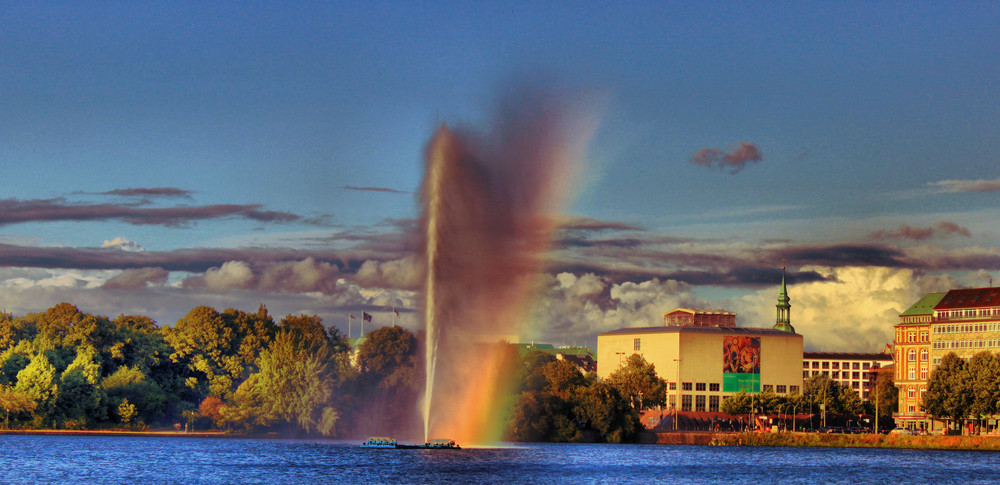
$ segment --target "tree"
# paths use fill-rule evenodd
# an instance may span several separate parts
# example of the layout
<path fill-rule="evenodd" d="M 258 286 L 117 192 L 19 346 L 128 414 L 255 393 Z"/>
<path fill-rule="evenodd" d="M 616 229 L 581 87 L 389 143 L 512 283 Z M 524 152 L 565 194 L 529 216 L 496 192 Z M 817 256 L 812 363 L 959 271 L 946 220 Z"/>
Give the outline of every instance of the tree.
<path fill-rule="evenodd" d="M 972 395 L 969 411 L 973 416 L 990 416 L 1000 413 L 1000 356 L 991 352 L 985 351 L 975 354 L 967 365 L 967 376 Z"/>
<path fill-rule="evenodd" d="M 891 419 L 892 414 L 898 404 L 898 388 L 895 387 L 893 379 L 893 373 L 889 367 L 888 369 L 879 370 L 876 378 L 875 385 L 870 394 L 870 401 L 873 413 L 877 413 L 880 419 Z"/>
<path fill-rule="evenodd" d="M 617 389 L 620 394 L 630 400 L 633 408 L 640 410 L 653 406 L 665 404 L 666 394 L 666 381 L 657 376 L 654 365 L 648 362 L 640 354 L 632 354 L 625 362 L 623 366 L 610 374 L 604 381 Z"/>
<path fill-rule="evenodd" d="M 752 395 L 742 390 L 739 393 L 727 396 L 723 400 L 720 406 L 720 411 L 730 415 L 735 415 L 750 414 L 752 411 Z"/>
<path fill-rule="evenodd" d="M 37 405 L 34 418 L 34 427 L 45 427 L 51 424 L 58 392 L 58 388 L 55 368 L 44 353 L 39 353 L 32 358 L 28 366 L 17 374 L 16 390 L 34 401 Z"/>
<path fill-rule="evenodd" d="M 306 432 L 317 430 L 326 435 L 334 433 L 337 413 L 330 403 L 334 385 L 332 360 L 325 340 L 316 341 L 308 334 L 283 329 L 261 354 L 258 363 L 259 371 L 251 375 L 237 390 L 235 404 L 244 409 L 238 414 L 249 418 L 253 424 L 268 426 L 280 422 L 293 423 Z"/>
<path fill-rule="evenodd" d="M 957 356 L 953 351 L 943 356 L 940 364 L 931 373 L 928 383 L 928 387 L 923 399 L 922 406 L 927 413 L 936 418 L 950 418 L 958 422 L 968 416 L 972 405 L 972 384 L 967 372 L 967 365 L 965 361 Z"/>
<path fill-rule="evenodd" d="M 106 394 L 100 385 L 101 367 L 97 360 L 97 351 L 90 346 L 78 348 L 77 356 L 62 374 L 59 380 L 59 394 L 56 401 L 56 420 L 67 427 L 81 427 L 87 424 L 104 418 L 104 402 Z"/>
<path fill-rule="evenodd" d="M 30 397 L 12 386 L 0 385 L 0 407 L 4 408 L 5 414 L 4 427 L 9 429 L 9 421 L 10 413 L 33 412 L 37 407 L 37 403 Z"/>
<path fill-rule="evenodd" d="M 136 407 L 134 404 L 130 404 L 127 398 L 124 398 L 120 403 L 117 409 L 119 416 L 123 426 L 127 425 L 137 413 Z"/>
<path fill-rule="evenodd" d="M 364 407 L 364 413 L 353 416 L 352 422 L 363 428 L 370 429 L 403 430 L 397 432 L 418 432 L 419 409 L 418 396 L 423 390 L 422 361 L 416 336 L 404 327 L 386 327 L 376 329 L 366 334 L 366 340 L 358 347 L 357 360 L 359 371 L 354 392 Z"/>
<path fill-rule="evenodd" d="M 604 441 L 610 443 L 620 443 L 632 440 L 642 428 L 638 410 L 632 407 L 630 400 L 623 397 L 616 388 L 606 383 L 595 380 L 592 384 L 582 390 L 574 413 L 583 425 L 598 432 Z"/>

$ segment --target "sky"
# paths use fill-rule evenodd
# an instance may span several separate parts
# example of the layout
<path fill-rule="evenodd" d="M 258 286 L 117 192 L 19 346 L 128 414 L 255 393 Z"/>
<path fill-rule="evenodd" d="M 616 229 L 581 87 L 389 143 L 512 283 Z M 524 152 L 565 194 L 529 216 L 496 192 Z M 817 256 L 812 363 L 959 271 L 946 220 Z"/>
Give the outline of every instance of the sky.
<path fill-rule="evenodd" d="M 357 337 L 360 312 L 372 313 L 375 324 L 420 328 L 419 192 L 428 140 L 441 123 L 478 133 L 489 132 L 499 101 L 526 82 L 576 94 L 594 121 L 541 276 L 540 291 L 519 340 L 594 347 L 600 331 L 662 324 L 662 313 L 681 306 L 734 310 L 742 327 L 772 327 L 783 265 L 789 286 L 792 323 L 811 351 L 881 352 L 900 313 L 928 292 L 989 285 L 1000 276 L 1000 168 L 995 140 L 1000 139 L 1000 6 L 992 2 L 49 2 L 6 3 L 0 10 L 0 155 L 5 182 L 0 195 L 0 307 L 15 315 L 41 312 L 65 300 L 94 315 L 143 314 L 169 326 L 198 305 L 254 311 L 263 303 L 275 317 L 311 313 Z"/>

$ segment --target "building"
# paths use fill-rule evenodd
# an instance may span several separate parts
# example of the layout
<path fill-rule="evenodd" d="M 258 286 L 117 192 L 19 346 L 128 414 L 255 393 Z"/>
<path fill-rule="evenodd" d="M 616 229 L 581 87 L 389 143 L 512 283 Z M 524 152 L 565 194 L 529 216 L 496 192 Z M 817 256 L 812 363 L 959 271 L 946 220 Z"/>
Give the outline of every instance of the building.
<path fill-rule="evenodd" d="M 734 393 L 770 391 L 781 394 L 801 392 L 802 378 L 800 371 L 803 353 L 803 337 L 795 333 L 787 318 L 789 305 L 783 277 L 781 294 L 779 298 L 779 318 L 773 328 L 757 328 L 735 327 L 735 313 L 715 310 L 678 309 L 664 314 L 665 323 L 671 322 L 669 316 L 689 318 L 691 323 L 615 330 L 598 335 L 597 372 L 599 377 L 605 378 L 621 366 L 630 355 L 638 354 L 654 365 L 657 374 L 668 382 L 667 407 L 684 411 L 718 411 L 723 398 Z M 716 326 L 708 323 L 714 319 L 719 322 Z"/>
<path fill-rule="evenodd" d="M 736 327 L 735 320 L 736 314 L 728 311 L 716 309 L 703 309 L 679 308 L 663 314 L 664 322 L 664 326 L 695 326 L 718 327 Z"/>
<path fill-rule="evenodd" d="M 930 370 L 930 342 L 931 326 L 934 320 L 934 309 L 947 293 L 928 293 L 899 316 L 899 323 L 894 326 L 893 352 L 894 356 L 894 382 L 899 391 L 897 412 L 894 416 L 898 426 L 913 429 L 930 429 L 931 421 L 921 408 L 921 402 L 925 391 Z"/>
<path fill-rule="evenodd" d="M 990 288 L 954 289 L 944 293 L 929 293 L 901 314 L 899 323 L 894 326 L 895 385 L 899 390 L 899 408 L 894 417 L 901 426 L 917 429 L 936 431 L 944 428 L 941 423 L 931 420 L 920 407 L 930 374 L 946 354 L 953 352 L 963 359 L 969 359 L 977 353 L 984 351 L 1000 352 L 1000 288 Z"/>
<path fill-rule="evenodd" d="M 512 344 L 517 348 L 520 356 L 523 357 L 528 353 L 534 351 L 538 351 L 555 356 L 557 360 L 563 360 L 575 365 L 579 369 L 581 373 L 586 374 L 597 370 L 597 364 L 594 358 L 595 354 L 589 347 L 577 346 L 561 346 L 557 347 L 550 344 L 522 343 Z"/>
<path fill-rule="evenodd" d="M 868 401 L 880 369 L 893 365 L 893 358 L 892 354 L 876 353 L 847 353 L 805 352 L 803 356 L 802 369 L 802 376 L 803 380 L 819 375 L 824 375 L 837 383 L 852 389 L 858 394 L 862 401 Z"/>

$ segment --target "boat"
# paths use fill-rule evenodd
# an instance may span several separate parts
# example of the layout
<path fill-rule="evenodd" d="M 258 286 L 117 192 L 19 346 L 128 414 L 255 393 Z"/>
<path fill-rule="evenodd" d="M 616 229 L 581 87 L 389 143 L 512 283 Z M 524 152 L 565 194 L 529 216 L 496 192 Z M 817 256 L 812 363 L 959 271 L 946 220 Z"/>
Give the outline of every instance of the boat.
<path fill-rule="evenodd" d="M 366 441 L 361 444 L 361 447 L 366 448 L 385 448 L 394 449 L 398 447 L 397 440 L 391 438 L 383 437 L 369 437 Z"/>
<path fill-rule="evenodd" d="M 454 442 L 456 441 L 449 439 L 433 439 L 428 441 L 424 444 L 423 448 L 428 449 L 462 449 L 459 445 Z"/>

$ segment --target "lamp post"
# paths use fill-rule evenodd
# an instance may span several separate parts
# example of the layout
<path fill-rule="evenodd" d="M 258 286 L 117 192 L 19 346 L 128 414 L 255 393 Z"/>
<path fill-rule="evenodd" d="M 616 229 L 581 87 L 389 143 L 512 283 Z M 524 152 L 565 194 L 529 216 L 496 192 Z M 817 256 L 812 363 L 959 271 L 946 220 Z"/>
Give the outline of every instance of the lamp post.
<path fill-rule="evenodd" d="M 673 425 L 675 432 L 678 428 L 678 423 L 679 415 L 678 413 L 681 402 L 681 388 L 682 386 L 680 380 L 680 365 L 681 359 L 677 358 L 672 360 L 675 362 L 676 377 L 675 390 L 675 395 L 674 414 Z"/>

